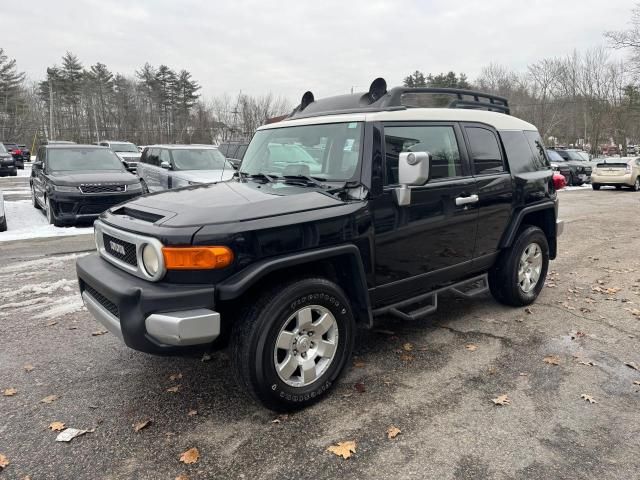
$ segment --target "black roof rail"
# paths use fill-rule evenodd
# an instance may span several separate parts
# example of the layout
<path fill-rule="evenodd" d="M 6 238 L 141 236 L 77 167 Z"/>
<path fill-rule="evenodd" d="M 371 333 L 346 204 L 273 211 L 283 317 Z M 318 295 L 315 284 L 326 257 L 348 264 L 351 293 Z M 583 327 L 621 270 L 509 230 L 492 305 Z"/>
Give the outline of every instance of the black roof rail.
<path fill-rule="evenodd" d="M 369 112 L 405 109 L 415 107 L 403 103 L 403 94 L 423 94 L 446 95 L 454 98 L 443 108 L 482 109 L 507 114 L 511 114 L 507 98 L 472 90 L 453 88 L 418 87 L 396 87 L 387 92 L 385 79 L 377 78 L 372 83 L 368 92 L 342 95 L 315 100 L 312 92 L 308 91 L 303 95 L 301 102 L 291 113 L 287 118 L 299 118 L 323 115 L 334 115 L 344 113 Z"/>

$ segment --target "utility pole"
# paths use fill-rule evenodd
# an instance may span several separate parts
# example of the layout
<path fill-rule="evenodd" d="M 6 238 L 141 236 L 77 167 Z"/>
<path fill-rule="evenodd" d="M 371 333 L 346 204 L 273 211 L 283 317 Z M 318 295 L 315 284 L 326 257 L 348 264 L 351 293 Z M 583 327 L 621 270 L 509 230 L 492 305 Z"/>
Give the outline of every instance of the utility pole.
<path fill-rule="evenodd" d="M 53 91 L 52 86 L 51 79 L 49 79 L 49 131 L 48 140 L 53 140 Z"/>
<path fill-rule="evenodd" d="M 234 138 L 234 129 L 236 132 L 238 128 L 237 125 L 237 115 L 239 114 L 238 107 L 240 99 L 242 94 L 241 89 L 238 95 L 236 105 L 233 111 L 232 110 L 233 115 L 233 119 L 232 136 L 231 141 L 237 140 L 237 135 L 235 139 Z"/>

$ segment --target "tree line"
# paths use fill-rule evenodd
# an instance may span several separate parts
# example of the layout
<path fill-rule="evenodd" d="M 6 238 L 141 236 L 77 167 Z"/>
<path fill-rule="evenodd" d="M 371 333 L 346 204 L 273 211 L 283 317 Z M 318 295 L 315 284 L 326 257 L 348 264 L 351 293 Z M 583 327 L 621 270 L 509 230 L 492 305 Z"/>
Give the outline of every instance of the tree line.
<path fill-rule="evenodd" d="M 0 140 L 21 142 L 30 146 L 48 140 L 69 140 L 88 144 L 102 140 L 127 140 L 139 144 L 168 143 L 217 143 L 230 140 L 246 141 L 257 128 L 270 118 L 287 113 L 292 108 L 287 100 L 270 94 L 255 96 L 240 94 L 235 97 L 224 95 L 211 99 L 202 99 L 200 83 L 186 70 L 176 71 L 166 65 L 154 66 L 146 63 L 130 76 L 112 72 L 104 63 L 98 63 L 85 67 L 77 56 L 68 51 L 61 59 L 60 64 L 47 67 L 44 81 L 27 82 L 24 73 L 19 71 L 16 61 L 12 59 L 0 48 Z"/>

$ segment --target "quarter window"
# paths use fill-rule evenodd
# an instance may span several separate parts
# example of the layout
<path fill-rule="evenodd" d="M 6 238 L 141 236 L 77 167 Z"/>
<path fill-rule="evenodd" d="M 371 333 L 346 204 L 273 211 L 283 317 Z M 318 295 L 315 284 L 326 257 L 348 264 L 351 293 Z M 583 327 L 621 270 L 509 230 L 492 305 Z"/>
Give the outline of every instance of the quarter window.
<path fill-rule="evenodd" d="M 462 164 L 454 129 L 450 126 L 388 126 L 384 128 L 385 140 L 385 154 L 386 184 L 398 184 L 398 165 L 400 152 L 428 152 L 432 158 L 429 180 L 457 177 L 462 175 Z"/>
<path fill-rule="evenodd" d="M 504 172 L 504 166 L 500 149 L 496 136 L 492 131 L 484 128 L 476 127 L 467 127 L 466 131 L 471 151 L 472 162 L 474 167 L 474 173 L 477 175 L 492 174 Z"/>

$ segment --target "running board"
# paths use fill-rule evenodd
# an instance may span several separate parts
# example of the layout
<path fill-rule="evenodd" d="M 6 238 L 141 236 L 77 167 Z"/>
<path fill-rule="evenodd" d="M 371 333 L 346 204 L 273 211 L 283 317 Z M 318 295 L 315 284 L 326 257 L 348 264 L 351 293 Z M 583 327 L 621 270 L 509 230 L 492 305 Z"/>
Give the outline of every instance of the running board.
<path fill-rule="evenodd" d="M 393 315 L 403 320 L 411 321 L 419 319 L 436 311 L 438 307 L 438 294 L 443 293 L 448 291 L 464 298 L 472 298 L 485 293 L 489 291 L 488 274 L 483 274 L 433 291 L 374 310 L 372 315 L 377 316 L 387 314 Z M 420 305 L 415 310 L 404 311 L 402 310 L 425 302 L 429 302 L 425 305 Z"/>

